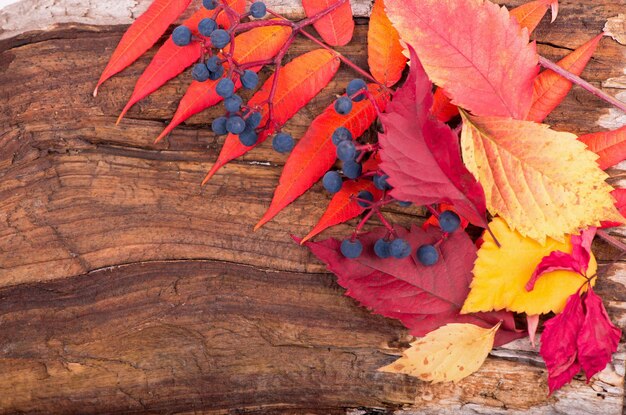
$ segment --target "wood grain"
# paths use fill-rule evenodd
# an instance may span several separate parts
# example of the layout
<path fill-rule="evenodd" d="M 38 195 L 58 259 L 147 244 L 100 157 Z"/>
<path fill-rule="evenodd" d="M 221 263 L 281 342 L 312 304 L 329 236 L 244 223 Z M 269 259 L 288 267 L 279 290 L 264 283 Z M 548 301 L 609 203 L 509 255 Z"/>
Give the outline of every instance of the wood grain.
<path fill-rule="evenodd" d="M 622 413 L 624 349 L 612 365 L 588 386 L 581 377 L 552 397 L 547 397 L 545 370 L 535 351 L 522 341 L 494 352 L 480 372 L 457 384 L 429 385 L 407 377 L 376 372 L 377 368 L 392 361 L 410 339 L 399 323 L 372 315 L 355 304 L 307 251 L 290 242 L 289 234 L 305 235 L 323 211 L 329 198 L 318 185 L 261 230 L 252 234 L 252 227 L 268 206 L 285 158 L 264 145 L 226 167 L 204 188 L 199 185 L 224 140 L 211 134 L 208 123 L 221 111 L 215 108 L 191 118 L 157 146 L 151 144 L 173 113 L 190 80 L 188 72 L 135 106 L 118 128 L 114 121 L 155 50 L 103 85 L 96 100 L 90 95 L 96 80 L 122 34 L 124 26 L 62 25 L 53 31 L 28 33 L 0 43 L 0 340 L 0 413 L 222 413 L 297 414 L 434 413 Z M 607 19 L 623 8 L 621 1 L 562 1 L 560 18 L 552 26 L 544 22 L 536 32 L 541 54 L 556 60 L 601 31 Z M 581 133 L 599 130 L 598 120 L 609 113 L 607 105 L 577 88 L 547 121 L 558 129 Z M 626 63 L 623 46 L 606 37 L 583 75 L 595 85 L 622 76 Z M 597 284 L 613 318 L 626 325 L 626 264 L 606 266 L 606 276 Z M 343 68 L 327 89 L 289 123 L 286 130 L 299 138 L 322 107 L 328 105 L 355 74 Z M 358 25 L 353 43 L 339 50 L 364 68 L 367 25 Z M 389 218 L 403 225 L 422 220 L 419 208 L 389 210 Z M 599 242 L 594 248 L 603 264 L 618 258 L 619 252 Z M 289 59 L 313 47 L 302 39 L 293 46 Z M 613 185 L 623 181 L 623 167 L 610 169 Z M 330 229 L 325 235 L 346 235 L 349 224 Z"/>

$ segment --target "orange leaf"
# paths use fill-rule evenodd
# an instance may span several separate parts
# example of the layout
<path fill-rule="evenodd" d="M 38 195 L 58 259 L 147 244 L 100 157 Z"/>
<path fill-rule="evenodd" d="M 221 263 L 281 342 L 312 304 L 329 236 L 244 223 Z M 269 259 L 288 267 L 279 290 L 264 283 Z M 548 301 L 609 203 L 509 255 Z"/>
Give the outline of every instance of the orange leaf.
<path fill-rule="evenodd" d="M 335 4 L 339 1 L 343 1 L 343 4 L 333 11 L 315 22 L 313 25 L 324 41 L 331 46 L 342 46 L 348 44 L 352 38 L 354 29 L 354 23 L 351 6 L 349 0 L 302 0 L 302 4 L 307 17 L 311 17 L 328 8 Z"/>
<path fill-rule="evenodd" d="M 373 77 L 378 81 L 390 87 L 399 81 L 406 66 L 407 59 L 403 53 L 403 48 L 400 43 L 398 33 L 389 20 L 384 9 L 384 0 L 376 0 L 371 13 L 368 32 L 368 64 Z"/>
<path fill-rule="evenodd" d="M 247 63 L 270 59 L 275 56 L 291 35 L 291 28 L 284 26 L 268 26 L 256 28 L 238 35 L 235 40 L 236 46 L 234 53 L 234 59 L 240 63 Z M 171 121 L 154 142 L 159 141 L 172 131 L 178 125 L 193 115 L 220 102 L 222 98 L 215 92 L 217 81 L 211 81 L 201 82 L 193 81 L 190 85 L 180 102 L 177 110 Z M 235 88 L 241 87 L 240 83 L 236 82 Z M 257 71 L 261 68 L 250 68 Z"/>
<path fill-rule="evenodd" d="M 558 0 L 536 0 L 516 7 L 510 11 L 511 16 L 515 17 L 520 24 L 520 26 L 528 29 L 529 33 L 533 32 L 549 8 L 552 8 L 552 23 L 556 19 L 558 12 Z"/>
<path fill-rule="evenodd" d="M 227 0 L 227 4 L 235 11 L 239 14 L 245 13 L 246 4 L 246 0 Z M 225 13 L 220 12 L 216 20 L 219 26 L 223 27 L 226 29 L 230 28 L 230 21 Z"/>
<path fill-rule="evenodd" d="M 375 107 L 368 98 L 359 102 L 355 102 L 352 111 L 346 116 L 338 115 L 332 103 L 316 118 L 290 155 L 283 169 L 279 184 L 275 191 L 270 207 L 256 226 L 255 231 L 262 226 L 311 187 L 315 183 L 332 167 L 336 160 L 336 148 L 331 139 L 333 132 L 340 127 L 346 127 L 355 138 L 361 136 L 371 125 L 375 121 L 377 114 Z M 375 84 L 370 84 L 368 88 L 375 98 L 379 108 L 384 109 L 388 96 Z"/>
<path fill-rule="evenodd" d="M 98 87 L 109 78 L 122 70 L 132 63 L 150 48 L 167 29 L 172 22 L 187 8 L 192 0 L 154 0 L 147 10 L 131 25 L 123 36 L 112 55 L 99 80 L 93 93 L 94 97 L 97 95 Z"/>
<path fill-rule="evenodd" d="M 626 125 L 622 128 L 612 131 L 594 133 L 580 136 L 579 140 L 586 144 L 590 150 L 599 155 L 598 163 L 600 168 L 604 170 L 626 159 Z"/>
<path fill-rule="evenodd" d="M 538 70 L 538 57 L 535 44 L 529 44 L 528 30 L 522 30 L 505 8 L 484 0 L 386 0 L 387 14 L 404 41 L 414 47 L 430 79 L 444 89 L 454 104 L 467 109 L 478 115 L 494 115 L 524 119 L 530 107 L 533 90 L 532 86 Z"/>
<path fill-rule="evenodd" d="M 544 70 L 536 79 L 534 84 L 533 101 L 527 119 L 536 122 L 542 122 L 564 99 L 572 87 L 572 83 L 554 72 L 550 70 Z M 557 64 L 568 71 L 577 75 L 581 74 L 596 49 L 599 42 L 604 34 L 600 34 L 587 42 L 558 62 Z"/>
<path fill-rule="evenodd" d="M 351 180 L 344 183 L 342 189 L 333 196 L 325 212 L 311 232 L 300 241 L 301 245 L 326 229 L 332 226 L 343 223 L 360 215 L 365 209 L 358 204 L 355 200 L 359 192 L 363 190 L 370 191 L 374 196 L 374 200 L 380 199 L 381 191 L 376 188 L 371 180 Z"/>
<path fill-rule="evenodd" d="M 338 70 L 340 61 L 335 54 L 323 49 L 317 49 L 297 57 L 280 69 L 273 104 L 273 117 L 268 127 L 260 133 L 256 144 L 250 147 L 241 144 L 237 135 L 229 134 L 217 160 L 203 182 L 204 184 L 214 175 L 217 170 L 230 161 L 246 153 L 265 140 L 292 117 L 324 88 L 330 81 Z M 268 108 L 267 101 L 269 97 L 275 75 L 272 75 L 263 86 L 248 102 L 249 107 L 261 106 L 262 121 L 260 125 L 265 126 L 268 121 Z"/>

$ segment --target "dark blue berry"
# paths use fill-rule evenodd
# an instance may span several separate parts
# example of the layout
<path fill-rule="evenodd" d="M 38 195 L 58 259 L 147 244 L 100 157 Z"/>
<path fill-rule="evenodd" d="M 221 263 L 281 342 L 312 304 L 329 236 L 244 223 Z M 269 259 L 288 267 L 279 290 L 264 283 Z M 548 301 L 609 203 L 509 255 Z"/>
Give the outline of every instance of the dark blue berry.
<path fill-rule="evenodd" d="M 362 173 L 362 165 L 358 163 L 357 163 L 353 160 L 348 160 L 343 163 L 343 171 L 344 175 L 350 179 L 356 179 L 360 177 Z"/>
<path fill-rule="evenodd" d="M 387 183 L 387 179 L 389 176 L 385 174 L 381 175 L 375 175 L 373 179 L 373 182 L 376 188 L 380 190 L 387 190 L 391 189 L 391 186 Z"/>
<path fill-rule="evenodd" d="M 354 160 L 356 153 L 356 147 L 352 141 L 342 141 L 337 145 L 336 152 L 337 157 L 341 160 L 344 161 Z"/>
<path fill-rule="evenodd" d="M 347 140 L 352 141 L 353 137 L 351 133 L 347 128 L 343 127 L 339 127 L 333 132 L 332 136 L 332 140 L 333 144 L 338 145 L 341 141 L 345 141 Z"/>
<path fill-rule="evenodd" d="M 259 126 L 261 121 L 262 121 L 262 114 L 259 112 L 252 112 L 246 120 L 246 122 L 247 126 L 253 129 L 255 129 Z"/>
<path fill-rule="evenodd" d="M 437 263 L 439 258 L 439 254 L 436 248 L 432 245 L 423 245 L 418 248 L 417 253 L 417 258 L 423 265 L 427 266 L 431 266 Z"/>
<path fill-rule="evenodd" d="M 211 71 L 211 73 L 209 77 L 210 80 L 216 80 L 220 78 L 221 78 L 224 73 L 224 68 L 223 66 L 219 66 L 216 71 Z"/>
<path fill-rule="evenodd" d="M 226 128 L 228 132 L 238 135 L 244 131 L 246 127 L 245 121 L 239 116 L 233 116 L 229 117 L 226 123 Z"/>
<path fill-rule="evenodd" d="M 439 224 L 442 231 L 450 233 L 456 231 L 459 227 L 461 222 L 459 217 L 454 211 L 446 210 L 439 215 Z"/>
<path fill-rule="evenodd" d="M 225 99 L 224 104 L 225 109 L 230 113 L 234 113 L 239 111 L 243 102 L 242 98 L 238 95 L 235 94 Z"/>
<path fill-rule="evenodd" d="M 352 97 L 352 100 L 356 102 L 362 101 L 366 97 L 364 93 L 361 93 L 355 96 L 353 96 L 360 91 L 367 88 L 366 82 L 361 79 L 353 79 L 348 85 L 346 91 L 348 97 Z"/>
<path fill-rule="evenodd" d="M 210 72 L 206 66 L 206 65 L 202 63 L 197 63 L 199 64 L 194 65 L 192 72 L 192 78 L 197 81 L 202 82 L 203 82 L 209 79 L 210 73 Z"/>
<path fill-rule="evenodd" d="M 386 239 L 381 238 L 376 241 L 374 245 L 374 251 L 376 255 L 380 258 L 387 258 L 391 255 L 390 250 L 390 242 L 386 241 L 384 240 Z"/>
<path fill-rule="evenodd" d="M 408 207 L 412 205 L 412 202 L 408 201 L 400 201 L 396 202 L 402 207 Z"/>
<path fill-rule="evenodd" d="M 200 34 L 206 37 L 209 37 L 213 31 L 217 29 L 217 25 L 216 21 L 210 18 L 204 18 L 199 22 L 198 26 L 198 30 Z"/>
<path fill-rule="evenodd" d="M 219 57 L 215 55 L 210 57 L 210 58 L 206 60 L 206 65 L 208 69 L 212 72 L 214 72 L 218 70 L 218 69 L 221 65 L 221 61 Z"/>
<path fill-rule="evenodd" d="M 172 33 L 172 41 L 178 46 L 184 46 L 188 45 L 191 41 L 192 34 L 190 29 L 183 25 L 182 25 L 175 28 Z"/>
<path fill-rule="evenodd" d="M 335 101 L 334 107 L 336 112 L 341 115 L 347 115 L 352 109 L 352 101 L 349 97 L 343 96 L 342 96 Z"/>
<path fill-rule="evenodd" d="M 223 116 L 215 119 L 212 123 L 212 129 L 214 133 L 218 135 L 223 135 L 228 133 L 226 132 L 228 132 L 226 128 L 227 118 Z"/>
<path fill-rule="evenodd" d="M 398 238 L 391 242 L 389 249 L 390 255 L 396 258 L 401 259 L 405 258 L 409 256 L 411 252 L 411 248 L 409 244 L 405 239 Z"/>
<path fill-rule="evenodd" d="M 203 0 L 203 5 L 206 9 L 210 10 L 214 10 L 217 6 L 217 0 Z"/>
<path fill-rule="evenodd" d="M 374 197 L 372 193 L 368 191 L 363 190 L 358 193 L 358 199 L 362 199 L 362 201 L 358 201 L 358 204 L 362 207 L 366 208 L 370 206 L 374 199 Z"/>
<path fill-rule="evenodd" d="M 322 182 L 324 187 L 328 192 L 332 194 L 336 193 L 340 191 L 342 187 L 343 181 L 341 177 L 338 172 L 334 171 L 328 171 L 324 176 Z"/>
<path fill-rule="evenodd" d="M 253 71 L 249 70 L 245 70 L 241 76 L 241 82 L 245 89 L 255 89 L 258 84 L 259 79 L 257 74 Z"/>
<path fill-rule="evenodd" d="M 230 40 L 230 36 L 227 31 L 226 31 L 222 29 L 217 29 L 212 32 L 210 36 L 211 42 L 212 45 L 217 48 L 220 49 L 227 45 L 228 44 Z"/>
<path fill-rule="evenodd" d="M 363 251 L 363 247 L 360 241 L 356 240 L 351 242 L 348 238 L 342 241 L 340 250 L 343 255 L 347 258 L 353 259 L 359 257 Z"/>
<path fill-rule="evenodd" d="M 272 142 L 272 146 L 274 150 L 280 153 L 287 153 L 291 151 L 295 145 L 294 139 L 291 135 L 284 133 L 279 133 L 274 137 Z"/>
<path fill-rule="evenodd" d="M 243 132 L 242 131 L 239 135 L 239 139 L 242 144 L 249 147 L 255 145 L 258 139 L 258 135 L 254 128 L 249 128 L 247 125 Z"/>
<path fill-rule="evenodd" d="M 224 98 L 228 98 L 232 96 L 234 92 L 234 85 L 233 81 L 229 78 L 225 78 L 220 80 L 217 84 L 216 89 L 217 94 Z"/>
<path fill-rule="evenodd" d="M 262 18 L 266 13 L 266 5 L 262 2 L 255 2 L 251 5 L 250 10 L 250 12 L 253 18 Z"/>

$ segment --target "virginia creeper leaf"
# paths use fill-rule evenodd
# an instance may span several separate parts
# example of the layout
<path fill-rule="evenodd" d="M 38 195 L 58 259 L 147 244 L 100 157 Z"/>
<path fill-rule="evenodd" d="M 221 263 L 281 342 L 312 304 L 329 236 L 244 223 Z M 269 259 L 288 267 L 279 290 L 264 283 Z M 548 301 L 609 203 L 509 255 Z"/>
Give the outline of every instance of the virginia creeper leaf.
<path fill-rule="evenodd" d="M 284 26 L 268 26 L 256 28 L 238 35 L 235 39 L 236 47 L 234 53 L 234 59 L 241 64 L 270 59 L 276 55 L 287 40 L 291 34 L 291 28 Z M 180 102 L 175 114 L 171 121 L 155 141 L 159 141 L 172 131 L 178 125 L 193 115 L 216 104 L 223 99 L 214 91 L 218 81 L 209 81 L 203 82 L 193 81 L 190 85 Z M 234 85 L 236 89 L 240 88 L 241 84 L 237 81 Z M 249 69 L 258 72 L 260 67 Z"/>
<path fill-rule="evenodd" d="M 384 372 L 405 374 L 435 383 L 447 381 L 455 382 L 464 378 L 477 371 L 482 365 L 493 347 L 495 335 L 501 323 L 497 323 L 493 328 L 484 328 L 471 324 L 451 323 L 429 333 L 423 338 L 411 343 L 411 347 L 403 352 L 403 356 L 389 365 L 379 369 Z"/>
<path fill-rule="evenodd" d="M 486 223 L 486 213 L 484 193 L 480 185 L 465 167 L 461 158 L 457 135 L 445 124 L 431 117 L 429 111 L 432 105 L 432 86 L 426 75 L 414 50 L 409 46 L 411 54 L 411 68 L 409 76 L 403 86 L 396 91 L 394 98 L 380 118 L 385 130 L 384 134 L 379 134 L 380 152 L 382 160 L 381 167 L 389 176 L 388 183 L 392 186 L 391 195 L 398 200 L 410 201 L 419 205 L 443 202 L 453 204 L 458 213 L 475 225 L 484 227 Z"/>
<path fill-rule="evenodd" d="M 605 368 L 607 364 L 611 361 L 612 355 L 617 349 L 621 334 L 621 330 L 613 325 L 609 317 L 600 297 L 596 295 L 592 288 L 589 289 L 584 298 L 585 317 L 579 332 L 577 340 L 578 358 L 589 382 L 593 375 Z"/>
<path fill-rule="evenodd" d="M 519 22 L 520 26 L 528 29 L 529 33 L 532 33 L 540 22 L 549 8 L 551 8 L 552 16 L 552 23 L 556 20 L 558 13 L 558 0 L 535 0 L 517 7 L 511 10 L 510 14 Z"/>
<path fill-rule="evenodd" d="M 483 186 L 489 211 L 504 218 L 508 224 L 522 234 L 543 243 L 547 236 L 562 241 L 565 235 L 575 233 L 581 228 L 600 225 L 601 220 L 621 221 L 622 217 L 616 209 L 610 193 L 612 189 L 605 181 L 609 176 L 597 167 L 597 156 L 588 150 L 573 134 L 551 130 L 549 126 L 532 122 L 495 117 L 472 117 L 462 113 L 464 119 L 461 142 L 464 163 Z"/>
<path fill-rule="evenodd" d="M 313 26 L 327 44 L 333 46 L 343 46 L 350 42 L 352 38 L 354 29 L 354 22 L 352 14 L 352 9 L 349 0 L 302 0 L 302 5 L 307 16 L 312 17 L 340 1 L 344 2 L 335 10 L 313 23 Z"/>
<path fill-rule="evenodd" d="M 354 103 L 352 111 L 347 115 L 339 115 L 334 108 L 334 103 L 329 105 L 311 124 L 306 133 L 299 141 L 287 160 L 282 172 L 279 184 L 276 189 L 270 206 L 255 228 L 257 229 L 270 220 L 283 209 L 307 190 L 315 183 L 332 167 L 336 160 L 336 148 L 331 139 L 333 132 L 340 127 L 344 127 L 351 131 L 353 137 L 358 138 L 370 127 L 377 117 L 377 113 L 373 103 L 368 98 Z M 385 108 L 389 95 L 375 84 L 369 84 L 368 89 L 381 109 Z"/>
<path fill-rule="evenodd" d="M 433 96 L 433 104 L 431 110 L 432 115 L 440 121 L 443 122 L 447 122 L 457 115 L 459 115 L 459 111 L 457 106 L 451 103 L 451 100 L 445 94 L 444 90 L 441 88 L 437 88 Z"/>
<path fill-rule="evenodd" d="M 389 87 L 395 84 L 399 81 L 406 66 L 407 60 L 403 53 L 403 48 L 400 42 L 398 33 L 389 20 L 385 12 L 384 0 L 376 0 L 373 6 L 369 22 L 367 45 L 368 43 L 368 65 L 373 76 L 376 80 Z"/>
<path fill-rule="evenodd" d="M 400 320 L 416 336 L 422 336 L 448 323 L 469 323 L 490 328 L 502 320 L 503 324 L 496 336 L 496 345 L 502 345 L 525 334 L 516 331 L 512 314 L 504 312 L 460 315 L 459 311 L 468 293 L 472 267 L 476 256 L 476 248 L 467 234 L 461 230 L 453 233 L 438 246 L 440 257 L 435 265 L 427 267 L 418 262 L 415 256 L 416 249 L 423 244 L 432 244 L 442 239 L 441 231 L 433 226 L 425 231 L 414 225 L 410 231 L 400 227 L 395 228 L 398 236 L 408 241 L 412 248 L 410 257 L 402 259 L 381 259 L 372 251 L 375 241 L 388 235 L 387 228 L 378 228 L 371 232 L 358 236 L 365 249 L 358 259 L 347 259 L 340 253 L 340 241 L 332 238 L 319 242 L 307 242 L 306 246 L 338 277 L 338 283 L 348 290 L 346 294 L 378 314 Z"/>
<path fill-rule="evenodd" d="M 611 131 L 594 133 L 581 136 L 579 140 L 586 144 L 588 148 L 599 156 L 598 163 L 600 168 L 604 170 L 626 159 L 626 126 L 619 129 Z"/>
<path fill-rule="evenodd" d="M 322 90 L 330 81 L 338 70 L 340 61 L 335 54 L 323 49 L 317 49 L 297 57 L 280 69 L 275 95 L 273 101 L 273 115 L 268 127 L 259 133 L 258 139 L 255 145 L 250 147 L 242 145 L 237 135 L 229 134 L 217 160 L 203 182 L 205 183 L 224 165 L 230 161 L 246 153 L 266 140 L 276 129 L 281 127 Z M 248 102 L 249 107 L 261 106 L 262 120 L 260 125 L 264 126 L 268 121 L 269 112 L 267 102 L 271 92 L 274 76 L 273 74 Z"/>
<path fill-rule="evenodd" d="M 191 0 L 154 0 L 147 10 L 142 15 L 137 18 L 124 34 L 112 55 L 99 80 L 93 92 L 94 97 L 97 95 L 98 87 L 105 81 L 128 66 L 154 45 L 159 38 L 176 19 L 190 4 Z"/>
<path fill-rule="evenodd" d="M 496 218 L 488 225 L 501 246 L 497 246 L 492 236 L 486 232 L 483 236 L 484 241 L 478 252 L 478 257 L 474 265 L 473 272 L 474 277 L 471 284 L 471 290 L 465 301 L 462 312 L 478 312 L 504 309 L 530 315 L 561 311 L 565 305 L 567 297 L 578 290 L 586 282 L 585 278 L 575 272 L 559 270 L 546 273 L 537 281 L 533 290 L 529 292 L 525 287 L 535 269 L 544 257 L 554 251 L 572 253 L 572 245 L 568 237 L 567 242 L 561 242 L 548 238 L 543 246 L 532 239 L 524 237 L 518 232 L 511 229 L 503 219 Z M 597 266 L 595 259 L 591 254 L 587 274 L 592 275 L 596 272 Z"/>
<path fill-rule="evenodd" d="M 246 6 L 247 0 L 226 0 L 226 2 L 236 13 L 241 14 L 245 13 Z M 220 12 L 216 20 L 219 26 L 229 30 L 231 23 L 226 13 Z"/>
<path fill-rule="evenodd" d="M 577 358 L 577 338 L 583 323 L 584 317 L 581 299 L 579 293 L 575 292 L 568 298 L 563 312 L 557 315 L 544 323 L 544 329 L 541 339 L 540 353 L 544 360 L 548 371 L 548 386 L 551 393 L 568 383 L 579 371 L 581 366 Z"/>
<path fill-rule="evenodd" d="M 414 47 L 430 79 L 439 86 L 444 88 L 454 104 L 467 109 L 478 115 L 496 115 L 524 119 L 530 107 L 532 96 L 532 84 L 538 72 L 536 46 L 528 43 L 528 30 L 522 30 L 506 9 L 485 0 L 386 0 L 387 14 L 404 41 Z"/>
<path fill-rule="evenodd" d="M 581 274 L 585 276 L 591 256 L 591 245 L 597 229 L 592 227 L 583 231 L 580 235 L 572 235 L 571 238 L 572 249 L 571 253 L 560 251 L 554 251 L 544 257 L 536 268 L 526 286 L 526 291 L 531 291 L 539 277 L 546 273 L 558 270 L 569 270 Z"/>
<path fill-rule="evenodd" d="M 564 99 L 572 87 L 572 83 L 561 76 L 550 70 L 545 70 L 537 76 L 534 83 L 532 105 L 526 119 L 537 122 L 542 122 Z M 601 34 L 587 42 L 558 62 L 557 64 L 572 73 L 579 75 L 581 74 L 595 51 L 599 42 L 604 34 Z"/>

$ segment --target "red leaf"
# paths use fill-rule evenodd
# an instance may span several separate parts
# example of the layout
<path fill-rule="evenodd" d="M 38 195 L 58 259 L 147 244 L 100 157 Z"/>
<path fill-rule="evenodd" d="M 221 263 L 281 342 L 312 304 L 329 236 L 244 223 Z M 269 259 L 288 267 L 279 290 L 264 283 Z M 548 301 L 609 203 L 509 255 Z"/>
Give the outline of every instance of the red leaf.
<path fill-rule="evenodd" d="M 373 245 L 377 239 L 385 237 L 388 233 L 387 229 L 380 228 L 358 237 L 364 247 L 363 253 L 358 259 L 347 259 L 340 253 L 340 242 L 334 238 L 319 242 L 307 242 L 306 246 L 321 260 L 327 264 L 328 269 L 337 275 L 339 284 L 347 289 L 346 295 L 356 299 L 363 305 L 384 316 L 398 319 L 410 329 L 412 335 L 421 336 L 443 325 L 453 322 L 463 322 L 476 324 L 482 327 L 490 327 L 502 319 L 503 324 L 497 335 L 496 344 L 501 345 L 525 334 L 515 331 L 512 314 L 504 312 L 459 315 L 462 305 L 469 291 L 473 264 L 476 257 L 476 249 L 466 232 L 454 232 L 438 246 L 440 257 L 435 265 L 427 267 L 418 262 L 414 253 L 420 245 L 434 243 L 442 238 L 441 232 L 433 227 L 426 231 L 414 226 L 410 232 L 400 227 L 396 228 L 397 235 L 410 243 L 413 254 L 405 259 L 380 259 L 373 253 Z"/>
<path fill-rule="evenodd" d="M 374 196 L 374 200 L 378 200 L 382 194 L 374 185 L 372 181 L 368 180 L 349 180 L 343 184 L 342 189 L 333 196 L 326 210 L 314 228 L 301 240 L 301 244 L 307 241 L 320 233 L 330 227 L 343 223 L 356 217 L 365 211 L 365 208 L 360 206 L 355 199 L 359 192 L 363 190 L 370 191 Z"/>
<path fill-rule="evenodd" d="M 234 58 L 240 63 L 247 63 L 270 59 L 276 55 L 287 40 L 291 34 L 291 28 L 284 26 L 270 26 L 252 29 L 239 35 L 235 38 L 236 48 L 234 52 Z M 222 98 L 214 91 L 218 81 L 209 81 L 203 82 L 192 81 L 181 101 L 171 121 L 154 142 L 159 141 L 172 131 L 178 125 L 193 115 L 220 102 Z M 238 81 L 234 84 L 236 89 L 240 89 L 241 85 Z M 258 72 L 260 67 L 249 69 Z"/>
<path fill-rule="evenodd" d="M 112 55 L 99 80 L 93 93 L 94 97 L 97 95 L 98 87 L 105 81 L 128 66 L 154 45 L 154 44 L 167 29 L 172 22 L 187 8 L 192 0 L 154 0 L 147 10 L 131 25 L 123 36 Z"/>
<path fill-rule="evenodd" d="M 540 22 L 549 8 L 552 8 L 552 22 L 554 22 L 558 13 L 558 0 L 535 0 L 517 7 L 511 10 L 510 13 L 519 22 L 521 27 L 528 29 L 529 33 L 532 33 Z"/>
<path fill-rule="evenodd" d="M 302 0 L 302 5 L 307 17 L 311 17 L 328 8 L 340 1 L 344 3 L 333 11 L 312 24 L 324 41 L 331 46 L 343 46 L 349 43 L 352 38 L 354 29 L 354 23 L 351 6 L 349 0 Z"/>
<path fill-rule="evenodd" d="M 448 203 L 454 205 L 459 214 L 474 224 L 482 227 L 486 227 L 486 209 L 483 189 L 464 165 L 461 158 L 457 136 L 447 125 L 429 116 L 429 110 L 432 105 L 431 84 L 426 75 L 414 50 L 409 46 L 411 53 L 411 68 L 409 76 L 403 87 L 397 90 L 385 113 L 380 116 L 386 133 L 378 135 L 381 146 L 381 167 L 389 177 L 388 182 L 393 188 L 390 195 L 399 200 L 410 201 L 420 205 L 436 203 Z"/>
<path fill-rule="evenodd" d="M 236 12 L 241 15 L 241 14 L 245 13 L 246 5 L 246 0 L 227 0 L 227 4 Z M 226 13 L 220 12 L 216 20 L 219 26 L 226 29 L 230 28 L 231 24 Z"/>
<path fill-rule="evenodd" d="M 576 344 L 578 335 L 583 324 L 584 318 L 582 305 L 579 293 L 575 293 L 568 298 L 565 308 L 562 312 L 544 323 L 544 330 L 541 339 L 540 353 L 546 364 L 548 371 L 548 382 L 550 394 L 564 385 L 570 382 L 573 377 L 580 371 L 581 366 L 577 358 L 577 348 Z"/>
<path fill-rule="evenodd" d="M 584 303 L 586 314 L 577 339 L 578 358 L 589 382 L 593 375 L 605 368 L 607 364 L 611 361 L 612 355 L 616 350 L 621 336 L 621 330 L 616 327 L 612 324 L 600 297 L 597 296 L 591 287 L 590 287 L 585 296 Z"/>
<path fill-rule="evenodd" d="M 280 69 L 273 105 L 273 118 L 269 126 L 260 133 L 256 144 L 250 147 L 241 144 L 237 135 L 229 134 L 215 164 L 205 178 L 203 184 L 207 182 L 221 167 L 230 161 L 246 153 L 263 142 L 290 119 L 328 84 L 338 70 L 340 61 L 335 54 L 323 49 L 317 49 L 297 57 Z M 274 75 L 272 75 L 255 95 L 249 100 L 248 105 L 252 107 L 261 105 L 261 112 L 263 116 L 261 126 L 267 125 L 268 117 L 268 107 L 267 103 L 273 83 Z"/>
<path fill-rule="evenodd" d="M 591 255 L 591 245 L 596 233 L 596 228 L 591 227 L 582 231 L 580 235 L 571 235 L 572 250 L 571 254 L 560 251 L 553 251 L 547 256 L 543 258 L 536 268 L 525 287 L 527 291 L 533 290 L 535 284 L 539 277 L 543 274 L 559 270 L 566 270 L 571 271 L 585 275 L 587 270 Z"/>
<path fill-rule="evenodd" d="M 572 87 L 572 83 L 554 72 L 550 70 L 546 70 L 537 76 L 534 83 L 533 92 L 532 105 L 526 119 L 537 122 L 542 122 L 564 99 Z M 587 42 L 558 62 L 557 64 L 568 71 L 577 75 L 581 74 L 596 49 L 599 42 L 604 34 L 601 34 Z"/>
<path fill-rule="evenodd" d="M 579 140 L 586 144 L 590 150 L 599 155 L 598 163 L 600 168 L 604 170 L 626 159 L 626 126 L 619 129 L 611 131 L 594 133 L 581 136 Z"/>
<path fill-rule="evenodd" d="M 433 98 L 433 104 L 431 110 L 432 115 L 442 122 L 446 122 L 450 120 L 455 116 L 459 115 L 459 111 L 457 106 L 451 103 L 451 100 L 445 94 L 444 90 L 441 88 L 436 88 Z"/>
<path fill-rule="evenodd" d="M 622 216 L 626 217 L 626 189 L 619 188 L 612 190 L 611 194 L 616 200 L 615 206 L 619 211 Z M 601 221 L 601 228 L 607 228 L 614 227 L 622 225 L 622 222 L 605 221 Z"/>
<path fill-rule="evenodd" d="M 170 36 L 157 52 L 148 66 L 137 81 L 133 92 L 128 102 L 122 111 L 116 123 L 118 124 L 130 108 L 137 102 L 152 93 L 168 81 L 182 72 L 200 58 L 202 53 L 202 46 L 200 42 L 193 41 L 186 46 L 182 47 L 175 45 Z M 201 19 L 212 16 L 213 12 L 202 7 L 182 24 L 186 26 L 198 37 L 197 26 Z"/>
<path fill-rule="evenodd" d="M 373 77 L 378 81 L 390 87 L 399 81 L 406 66 L 407 60 L 403 53 L 403 48 L 399 40 L 399 36 L 396 30 L 392 25 L 387 16 L 384 9 L 384 0 L 375 0 L 372 10 L 369 22 L 367 45 L 368 43 L 368 64 Z"/>
<path fill-rule="evenodd" d="M 538 57 L 535 44 L 528 44 L 528 31 L 520 29 L 519 24 L 511 17 L 506 9 L 485 0 L 386 0 L 387 14 L 404 41 L 414 47 L 430 79 L 439 86 L 444 88 L 454 104 L 472 111 L 476 115 L 491 115 L 524 119 L 530 107 L 532 96 L 532 86 L 538 70 Z"/>
<path fill-rule="evenodd" d="M 315 183 L 332 167 L 336 160 L 336 148 L 332 142 L 331 138 L 333 131 L 342 126 L 348 129 L 355 138 L 361 136 L 371 125 L 375 121 L 377 114 L 375 107 L 369 99 L 354 103 L 352 111 L 346 116 L 338 115 L 334 108 L 334 104 L 329 105 L 313 122 L 307 131 L 289 156 L 281 174 L 280 182 L 276 189 L 270 207 L 256 226 L 255 231 L 270 220 L 283 209 L 307 190 Z M 368 88 L 380 108 L 384 108 L 389 97 L 384 91 L 374 84 L 370 84 Z"/>

